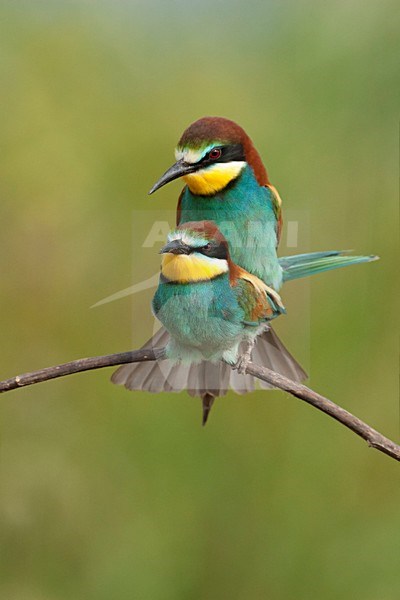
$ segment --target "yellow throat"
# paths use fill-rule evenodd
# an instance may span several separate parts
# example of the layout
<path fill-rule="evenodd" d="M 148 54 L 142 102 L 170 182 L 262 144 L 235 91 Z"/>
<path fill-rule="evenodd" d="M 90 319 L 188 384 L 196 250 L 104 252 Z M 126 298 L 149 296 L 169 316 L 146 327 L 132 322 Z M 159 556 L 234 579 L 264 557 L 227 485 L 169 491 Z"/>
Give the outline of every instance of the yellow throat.
<path fill-rule="evenodd" d="M 162 262 L 161 273 L 170 281 L 181 283 L 187 283 L 208 280 L 212 279 L 223 273 L 228 271 L 228 266 L 227 261 L 216 259 L 209 259 L 205 257 L 194 254 L 186 255 L 179 255 L 167 253 L 162 256 Z"/>
<path fill-rule="evenodd" d="M 210 195 L 218 192 L 225 188 L 231 181 L 237 177 L 245 165 L 245 161 L 230 161 L 232 162 L 218 163 L 212 166 L 184 176 L 183 178 L 192 193 L 198 195 Z"/>

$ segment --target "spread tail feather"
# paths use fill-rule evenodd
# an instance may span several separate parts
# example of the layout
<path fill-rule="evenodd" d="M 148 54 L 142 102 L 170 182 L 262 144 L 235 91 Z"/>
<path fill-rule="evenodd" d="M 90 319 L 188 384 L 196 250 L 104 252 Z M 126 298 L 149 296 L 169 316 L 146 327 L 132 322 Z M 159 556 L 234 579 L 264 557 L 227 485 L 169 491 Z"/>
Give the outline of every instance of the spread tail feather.
<path fill-rule="evenodd" d="M 198 364 L 186 365 L 167 360 L 151 362 L 128 364 L 120 366 L 113 374 L 111 380 L 114 384 L 123 385 L 130 390 L 141 390 L 155 393 L 166 392 L 179 392 L 186 389 L 190 396 L 201 398 L 203 407 L 203 426 L 207 421 L 210 411 L 216 397 L 224 396 L 230 388 L 238 394 L 243 394 L 253 391 L 256 387 L 256 379 L 249 374 L 242 375 L 228 365 L 222 362 L 215 363 L 204 361 Z M 258 337 L 252 354 L 252 359 L 255 363 L 266 367 L 288 377 L 297 382 L 303 381 L 307 377 L 306 373 L 284 346 L 274 331 L 270 328 Z M 168 343 L 169 333 L 162 327 L 143 347 L 163 347 Z M 269 384 L 260 381 L 260 386 L 265 389 L 272 388 Z"/>
<path fill-rule="evenodd" d="M 302 254 L 280 258 L 279 262 L 283 270 L 283 280 L 287 281 L 308 276 L 335 269 L 362 263 L 370 262 L 380 259 L 376 256 L 353 256 L 349 255 L 348 251 L 327 251 L 323 252 L 317 252 L 306 254 Z"/>

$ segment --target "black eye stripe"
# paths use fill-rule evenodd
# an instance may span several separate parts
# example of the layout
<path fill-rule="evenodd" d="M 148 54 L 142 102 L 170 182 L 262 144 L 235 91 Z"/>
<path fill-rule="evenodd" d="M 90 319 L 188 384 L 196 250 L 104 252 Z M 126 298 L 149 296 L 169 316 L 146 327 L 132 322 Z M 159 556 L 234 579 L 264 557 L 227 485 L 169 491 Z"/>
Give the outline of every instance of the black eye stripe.
<path fill-rule="evenodd" d="M 205 255 L 211 258 L 227 259 L 228 253 L 227 247 L 225 243 L 215 244 L 216 243 L 211 243 L 206 246 L 201 248 L 196 249 L 196 251 Z"/>
<path fill-rule="evenodd" d="M 221 156 L 217 160 L 210 157 L 208 152 L 203 158 L 198 164 L 202 166 L 214 163 L 220 163 L 234 161 L 245 161 L 244 150 L 242 144 L 233 144 L 224 146 L 223 145 L 214 147 L 211 151 L 217 148 L 221 150 Z"/>

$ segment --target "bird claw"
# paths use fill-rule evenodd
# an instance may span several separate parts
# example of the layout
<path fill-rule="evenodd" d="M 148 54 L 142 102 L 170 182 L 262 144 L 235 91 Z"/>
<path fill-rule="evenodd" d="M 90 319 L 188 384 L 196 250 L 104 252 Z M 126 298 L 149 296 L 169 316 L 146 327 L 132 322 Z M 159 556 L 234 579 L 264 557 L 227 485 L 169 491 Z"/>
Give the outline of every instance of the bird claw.
<path fill-rule="evenodd" d="M 246 343 L 246 349 L 238 359 L 234 367 L 238 372 L 240 374 L 246 374 L 247 367 L 251 361 L 253 348 L 254 348 L 255 342 L 254 340 L 251 340 Z"/>
<path fill-rule="evenodd" d="M 239 358 L 234 366 L 234 368 L 239 374 L 243 374 L 243 376 L 246 372 L 247 367 L 250 361 L 250 357 L 244 355 Z"/>

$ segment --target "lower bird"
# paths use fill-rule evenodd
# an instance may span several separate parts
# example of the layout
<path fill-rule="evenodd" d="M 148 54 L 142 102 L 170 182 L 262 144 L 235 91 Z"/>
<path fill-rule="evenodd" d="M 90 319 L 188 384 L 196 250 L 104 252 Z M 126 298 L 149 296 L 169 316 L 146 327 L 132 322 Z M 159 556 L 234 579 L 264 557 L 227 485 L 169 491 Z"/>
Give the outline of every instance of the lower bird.
<path fill-rule="evenodd" d="M 159 285 L 153 301 L 153 310 L 164 326 L 142 347 L 149 348 L 166 347 L 168 359 L 162 361 L 137 363 L 123 365 L 114 372 L 111 379 L 114 384 L 124 385 L 127 389 L 157 393 L 187 391 L 190 395 L 202 399 L 204 426 L 216 397 L 224 396 L 230 389 L 241 395 L 255 390 L 256 382 L 252 376 L 242 373 L 240 355 L 244 355 L 244 365 L 252 349 L 252 360 L 296 381 L 305 380 L 306 374 L 289 352 L 268 323 L 284 311 L 279 295 L 258 278 L 232 262 L 224 237 L 214 224 L 198 227 L 198 223 L 185 223 L 170 234 L 168 243 L 162 250 L 162 268 Z M 340 251 L 330 251 L 284 257 L 280 259 L 284 281 L 302 278 L 329 270 L 377 260 L 375 256 L 352 256 Z M 218 358 L 223 358 L 233 365 L 239 359 L 239 369 L 234 369 Z M 262 389 L 271 389 L 269 383 L 257 382 Z"/>
<path fill-rule="evenodd" d="M 161 249 L 162 263 L 159 284 L 152 303 L 153 312 L 170 334 L 165 355 L 172 365 L 179 365 L 180 376 L 184 375 L 182 383 L 191 388 L 190 380 L 201 378 L 202 362 L 206 361 L 216 364 L 223 360 L 243 374 L 258 335 L 269 328 L 269 322 L 285 312 L 280 295 L 258 278 L 237 265 L 231 260 L 227 241 L 212 221 L 185 223 L 169 234 L 167 244 Z M 215 396 L 211 391 L 203 397 L 203 424 L 205 424 Z M 167 367 L 164 371 L 164 386 L 176 389 L 174 373 Z M 147 369 L 142 369 L 143 381 L 148 377 Z"/>
<path fill-rule="evenodd" d="M 152 303 L 154 314 L 169 331 L 171 338 L 166 348 L 166 357 L 185 363 L 198 363 L 205 359 L 213 361 L 224 360 L 232 365 L 236 364 L 239 358 L 239 345 L 245 340 L 251 347 L 256 336 L 267 328 L 265 324 L 285 312 L 280 296 L 257 277 L 249 273 L 231 261 L 228 244 L 214 222 L 187 222 L 169 235 L 168 243 L 161 249 L 162 261 L 160 282 Z"/>

